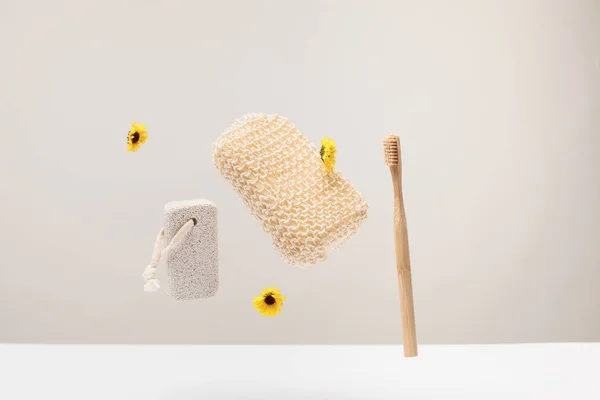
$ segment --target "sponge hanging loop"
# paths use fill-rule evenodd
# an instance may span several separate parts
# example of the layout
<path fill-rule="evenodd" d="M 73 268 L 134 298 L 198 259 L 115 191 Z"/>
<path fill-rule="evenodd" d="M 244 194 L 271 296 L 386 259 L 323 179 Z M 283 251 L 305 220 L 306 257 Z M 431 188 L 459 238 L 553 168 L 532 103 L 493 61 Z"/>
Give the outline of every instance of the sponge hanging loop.
<path fill-rule="evenodd" d="M 192 218 L 185 223 L 177 232 L 167 246 L 163 248 L 164 228 L 160 230 L 155 241 L 152 257 L 150 263 L 143 272 L 142 276 L 145 282 L 144 291 L 149 292 L 156 292 L 160 287 L 160 283 L 156 276 L 156 270 L 161 258 L 162 257 L 167 255 L 169 251 L 170 251 L 178 246 L 188 234 L 196 223 L 195 219 Z"/>

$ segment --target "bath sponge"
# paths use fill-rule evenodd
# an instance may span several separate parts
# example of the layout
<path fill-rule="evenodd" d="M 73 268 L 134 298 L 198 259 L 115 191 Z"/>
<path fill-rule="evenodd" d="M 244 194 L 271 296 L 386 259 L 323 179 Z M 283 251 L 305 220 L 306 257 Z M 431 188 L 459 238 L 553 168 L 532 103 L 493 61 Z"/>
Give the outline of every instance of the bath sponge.
<path fill-rule="evenodd" d="M 149 292 L 156 291 L 160 286 L 156 276 L 156 268 L 161 257 L 166 258 L 168 282 L 167 293 L 177 301 L 211 297 L 215 295 L 219 286 L 218 261 L 217 208 L 212 202 L 203 199 L 172 202 L 166 204 L 164 226 L 157 238 L 151 263 L 146 269 L 143 275 L 146 282 L 145 290 Z M 163 242 L 168 244 L 163 250 Z"/>
<path fill-rule="evenodd" d="M 316 147 L 287 119 L 278 115 L 247 114 L 236 121 L 213 145 L 213 158 L 216 168 L 232 185 L 234 189 L 272 238 L 274 246 L 288 263 L 295 265 L 306 265 L 315 264 L 326 259 L 328 250 L 337 247 L 354 234 L 367 215 L 367 205 L 361 194 L 337 171 L 327 172 Z"/>

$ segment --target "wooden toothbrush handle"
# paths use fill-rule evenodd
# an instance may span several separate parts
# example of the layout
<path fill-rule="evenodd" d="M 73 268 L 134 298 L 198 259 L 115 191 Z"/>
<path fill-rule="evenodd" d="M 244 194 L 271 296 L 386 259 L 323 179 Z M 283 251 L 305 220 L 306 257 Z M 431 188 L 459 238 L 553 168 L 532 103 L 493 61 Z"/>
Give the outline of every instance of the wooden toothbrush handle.
<path fill-rule="evenodd" d="M 394 189 L 394 223 L 395 245 L 396 260 L 402 319 L 403 341 L 404 357 L 413 357 L 418 356 L 413 295 L 411 271 L 407 226 L 403 200 L 401 176 L 401 162 L 399 158 L 398 165 L 390 167 Z"/>

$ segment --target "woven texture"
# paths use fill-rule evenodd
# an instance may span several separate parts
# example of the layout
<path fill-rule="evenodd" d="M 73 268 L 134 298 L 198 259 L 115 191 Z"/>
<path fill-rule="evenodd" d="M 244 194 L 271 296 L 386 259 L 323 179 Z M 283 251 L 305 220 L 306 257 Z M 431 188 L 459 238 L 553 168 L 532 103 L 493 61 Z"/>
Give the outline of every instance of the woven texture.
<path fill-rule="evenodd" d="M 297 265 L 315 264 L 326 259 L 327 251 L 340 245 L 355 232 L 367 214 L 367 205 L 359 192 L 336 171 L 327 172 L 315 146 L 286 119 L 277 115 L 249 114 L 237 120 L 213 145 L 213 159 L 218 170 L 233 186 L 235 190 L 272 238 L 274 246 L 290 264 Z"/>
<path fill-rule="evenodd" d="M 171 241 L 182 226 L 191 219 L 195 219 L 196 223 L 179 245 L 170 251 L 166 257 L 168 280 L 167 293 L 178 301 L 210 297 L 216 294 L 219 284 L 218 256 L 217 215 L 216 205 L 207 200 L 200 199 L 194 200 L 171 202 L 166 204 L 165 209 L 164 236 L 167 243 Z"/>

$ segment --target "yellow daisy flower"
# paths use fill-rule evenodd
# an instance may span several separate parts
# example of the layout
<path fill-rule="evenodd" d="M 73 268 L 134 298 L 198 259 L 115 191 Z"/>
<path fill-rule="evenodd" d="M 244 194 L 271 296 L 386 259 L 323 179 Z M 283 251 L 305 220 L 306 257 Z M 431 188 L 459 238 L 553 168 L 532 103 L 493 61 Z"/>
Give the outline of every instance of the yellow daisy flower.
<path fill-rule="evenodd" d="M 329 172 L 333 171 L 336 160 L 335 156 L 337 151 L 336 148 L 336 144 L 334 140 L 324 137 L 321 141 L 322 145 L 320 151 L 320 156 L 325 165 L 325 169 Z"/>
<path fill-rule="evenodd" d="M 262 291 L 260 296 L 254 298 L 253 303 L 254 307 L 264 316 L 275 316 L 276 314 L 281 312 L 280 309 L 286 297 L 281 295 L 280 291 L 275 287 L 267 287 Z"/>
<path fill-rule="evenodd" d="M 138 124 L 134 121 L 132 123 L 132 127 L 128 134 L 127 139 L 127 151 L 131 151 L 134 152 L 138 150 L 141 146 L 141 144 L 145 143 L 148 137 L 147 130 L 145 124 Z"/>

